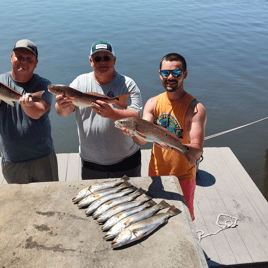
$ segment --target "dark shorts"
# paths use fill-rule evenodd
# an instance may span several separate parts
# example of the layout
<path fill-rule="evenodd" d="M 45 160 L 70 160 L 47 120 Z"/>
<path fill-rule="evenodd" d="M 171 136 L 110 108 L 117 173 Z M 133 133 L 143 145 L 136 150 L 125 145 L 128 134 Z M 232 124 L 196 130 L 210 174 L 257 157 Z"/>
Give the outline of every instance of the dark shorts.
<path fill-rule="evenodd" d="M 58 171 L 57 158 L 54 150 L 51 154 L 46 157 L 31 161 L 24 162 L 18 163 L 14 163 L 6 162 L 2 157 L 2 172 L 7 182 L 10 183 L 24 184 L 34 182 L 39 182 L 58 181 Z"/>
<path fill-rule="evenodd" d="M 118 163 L 111 165 L 103 165 L 97 164 L 90 162 L 84 161 L 82 158 L 82 179 L 85 180 L 89 179 L 112 178 L 119 178 L 125 175 L 129 176 L 130 177 L 140 177 L 141 175 L 141 151 L 139 150 L 131 156 L 123 160 Z"/>

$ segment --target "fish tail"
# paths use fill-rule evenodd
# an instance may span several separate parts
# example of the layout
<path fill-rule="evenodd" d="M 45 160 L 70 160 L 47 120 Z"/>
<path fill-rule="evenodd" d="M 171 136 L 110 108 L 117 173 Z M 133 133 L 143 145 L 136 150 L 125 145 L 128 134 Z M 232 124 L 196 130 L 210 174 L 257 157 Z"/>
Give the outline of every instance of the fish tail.
<path fill-rule="evenodd" d="M 174 205 L 170 207 L 168 211 L 168 214 L 169 212 L 171 217 L 174 216 L 175 216 L 181 213 L 181 210 L 176 208 Z"/>
<path fill-rule="evenodd" d="M 117 96 L 115 99 L 115 104 L 124 109 L 128 108 L 127 107 L 127 100 L 130 95 L 130 93 L 126 94 L 120 96 Z"/>
<path fill-rule="evenodd" d="M 147 203 L 149 207 L 155 206 L 156 204 L 153 200 L 149 200 L 151 201 L 147 201 L 149 202 Z"/>
<path fill-rule="evenodd" d="M 120 189 L 124 188 L 133 187 L 135 186 L 130 182 L 129 181 L 125 181 L 124 183 L 120 185 Z"/>
<path fill-rule="evenodd" d="M 164 200 L 162 200 L 158 205 L 160 209 L 170 208 L 171 206 Z"/>
<path fill-rule="evenodd" d="M 33 102 L 36 102 L 43 101 L 42 96 L 45 91 L 37 91 L 39 92 L 31 93 L 26 93 L 31 97 L 32 97 Z"/>
<path fill-rule="evenodd" d="M 146 191 L 144 189 L 140 188 L 136 191 L 136 192 L 140 194 L 140 195 L 146 193 Z"/>
<path fill-rule="evenodd" d="M 125 180 L 126 181 L 131 179 L 126 175 L 124 175 L 121 179 Z"/>

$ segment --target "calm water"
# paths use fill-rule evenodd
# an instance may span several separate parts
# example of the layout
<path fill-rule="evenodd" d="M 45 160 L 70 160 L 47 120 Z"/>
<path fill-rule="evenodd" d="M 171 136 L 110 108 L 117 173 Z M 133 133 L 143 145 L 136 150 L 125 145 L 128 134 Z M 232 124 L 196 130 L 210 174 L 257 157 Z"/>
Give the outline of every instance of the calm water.
<path fill-rule="evenodd" d="M 159 61 L 166 53 L 177 52 L 185 56 L 188 66 L 189 75 L 185 82 L 185 89 L 206 106 L 208 117 L 206 136 L 214 134 L 252 122 L 267 116 L 268 84 L 268 27 L 268 0 L 250 1 L 245 0 L 223 1 L 174 0 L 166 1 L 139 0 L 133 1 L 118 0 L 98 1 L 85 0 L 27 1 L 15 1 L 1 3 L 0 73 L 10 71 L 10 54 L 16 41 L 23 38 L 32 39 L 38 46 L 40 56 L 36 73 L 49 79 L 54 83 L 68 84 L 79 74 L 92 71 L 88 61 L 89 50 L 92 43 L 99 40 L 109 40 L 114 46 L 117 58 L 116 67 L 117 71 L 133 78 L 141 89 L 144 104 L 151 97 L 164 91 L 158 76 Z M 268 119 L 261 122 L 206 141 L 205 147 L 230 147 L 263 194 L 268 200 Z M 51 117 L 56 153 L 71 152 L 78 152 L 78 141 L 75 120 L 73 115 L 66 118 L 59 117 L 52 108 Z"/>

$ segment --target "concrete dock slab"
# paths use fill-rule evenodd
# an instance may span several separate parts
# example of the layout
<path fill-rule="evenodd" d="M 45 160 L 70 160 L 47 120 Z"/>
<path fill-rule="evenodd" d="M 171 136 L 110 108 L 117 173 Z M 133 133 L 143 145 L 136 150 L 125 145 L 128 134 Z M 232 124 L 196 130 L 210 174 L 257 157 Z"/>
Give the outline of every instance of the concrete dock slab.
<path fill-rule="evenodd" d="M 47 267 L 67 268 L 100 267 L 178 267 L 189 268 L 208 267 L 202 250 L 197 240 L 195 228 L 191 220 L 189 212 L 184 203 L 184 198 L 177 178 L 172 176 L 165 176 L 161 177 L 147 177 L 131 178 L 131 182 L 136 186 L 147 190 L 149 194 L 153 196 L 153 200 L 158 204 L 163 199 L 171 205 L 174 205 L 183 212 L 171 218 L 167 224 L 159 228 L 146 238 L 140 241 L 118 249 L 111 249 L 111 242 L 103 239 L 106 232 L 102 232 L 101 227 L 91 216 L 87 217 L 84 209 L 80 209 L 72 203 L 72 198 L 82 189 L 103 180 L 81 181 L 66 181 L 42 183 L 35 183 L 24 185 L 13 184 L 9 185 L 1 185 L 0 200 L 1 217 L 0 222 L 0 261 L 1 267 L 26 268 L 36 267 L 40 268 Z"/>

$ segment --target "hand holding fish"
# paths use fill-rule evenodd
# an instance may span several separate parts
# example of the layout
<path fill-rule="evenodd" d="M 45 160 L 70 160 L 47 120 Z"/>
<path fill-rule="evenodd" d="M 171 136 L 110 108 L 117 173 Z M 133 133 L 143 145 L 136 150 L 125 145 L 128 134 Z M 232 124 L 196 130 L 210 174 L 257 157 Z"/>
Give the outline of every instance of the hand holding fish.
<path fill-rule="evenodd" d="M 34 104 L 32 97 L 30 94 L 26 94 L 22 96 L 19 100 L 19 104 L 23 106 L 23 105 L 28 106 L 33 106 Z"/>
<path fill-rule="evenodd" d="M 92 110 L 98 114 L 99 115 L 105 118 L 110 118 L 111 120 L 114 113 L 114 108 L 112 108 L 109 104 L 105 102 L 100 100 L 96 100 L 96 102 L 92 102 L 92 107 L 91 105 Z"/>
<path fill-rule="evenodd" d="M 67 116 L 73 112 L 75 107 L 73 104 L 72 99 L 69 97 L 64 96 L 60 94 L 56 96 L 56 102 L 55 107 L 58 114 L 62 116 Z"/>

